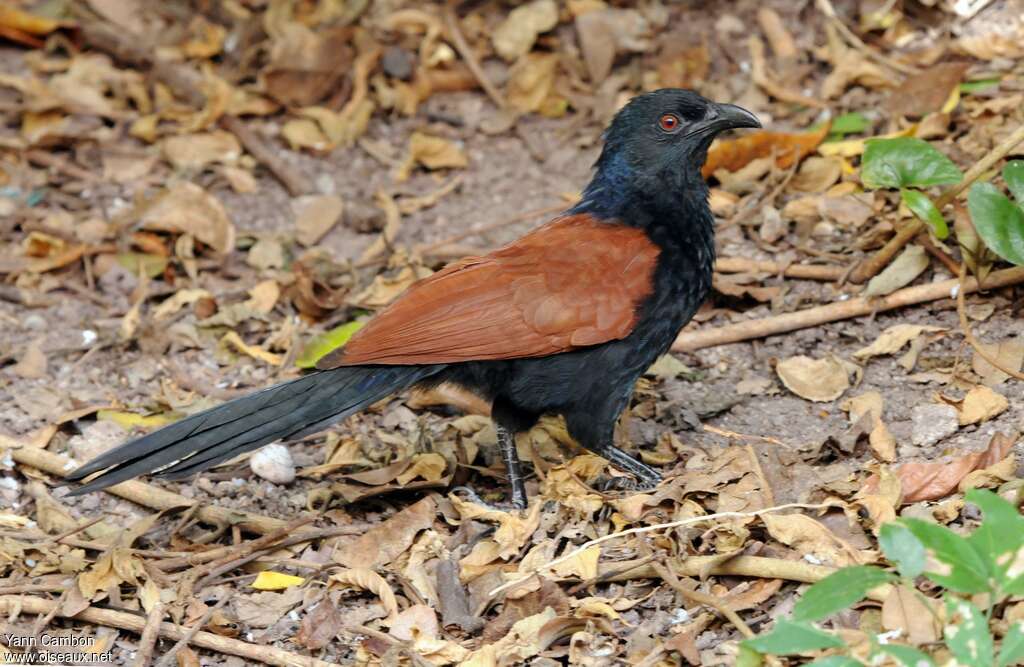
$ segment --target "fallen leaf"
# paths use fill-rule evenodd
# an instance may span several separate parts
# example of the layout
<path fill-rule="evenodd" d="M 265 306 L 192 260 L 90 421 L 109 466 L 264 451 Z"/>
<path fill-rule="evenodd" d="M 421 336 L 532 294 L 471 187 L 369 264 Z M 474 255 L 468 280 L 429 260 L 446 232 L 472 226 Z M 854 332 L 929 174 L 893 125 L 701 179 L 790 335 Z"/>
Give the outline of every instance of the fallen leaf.
<path fill-rule="evenodd" d="M 407 550 L 419 532 L 432 526 L 437 505 L 432 498 L 427 497 L 404 509 L 385 521 L 379 524 L 354 540 L 348 539 L 340 543 L 333 555 L 334 562 L 353 568 L 372 568 L 388 564 Z"/>
<path fill-rule="evenodd" d="M 298 631 L 294 637 L 294 641 L 308 650 L 317 650 L 323 648 L 333 641 L 344 625 L 344 622 L 336 604 L 329 597 L 324 597 L 311 612 L 303 617 Z"/>
<path fill-rule="evenodd" d="M 858 350 L 853 353 L 854 358 L 863 360 L 876 356 L 894 354 L 923 333 L 943 331 L 941 327 L 928 325 L 898 324 L 884 330 L 872 344 Z"/>
<path fill-rule="evenodd" d="M 264 570 L 258 573 L 256 579 L 252 582 L 251 586 L 257 590 L 270 591 L 282 590 L 290 587 L 299 585 L 305 582 L 305 578 L 277 572 Z"/>
<path fill-rule="evenodd" d="M 393 591 L 385 579 L 372 570 L 364 568 L 350 568 L 331 575 L 328 580 L 328 585 L 337 584 L 347 585 L 361 588 L 377 595 L 380 599 L 389 617 L 394 618 L 398 615 L 398 603 Z"/>
<path fill-rule="evenodd" d="M 903 81 L 898 90 L 891 92 L 885 104 L 894 117 L 904 116 L 914 118 L 918 118 L 935 111 L 939 111 L 952 93 L 957 89 L 969 67 L 969 62 L 940 62 L 916 74 L 911 75 Z"/>
<path fill-rule="evenodd" d="M 512 62 L 530 51 L 539 35 L 554 28 L 558 22 L 558 8 L 554 0 L 535 0 L 519 6 L 509 12 L 504 21 L 497 26 L 492 33 L 492 42 L 498 55 L 507 61 Z"/>
<path fill-rule="evenodd" d="M 788 186 L 794 191 L 816 193 L 825 191 L 838 181 L 842 175 L 843 163 L 842 159 L 838 157 L 832 157 L 810 156 L 802 163 L 799 170 L 791 180 Z"/>
<path fill-rule="evenodd" d="M 430 269 L 419 265 L 408 265 L 403 267 L 395 273 L 383 273 L 376 276 L 371 284 L 358 294 L 349 299 L 350 304 L 357 307 L 373 310 L 382 308 L 390 303 L 415 282 L 427 277 L 433 273 Z"/>
<path fill-rule="evenodd" d="M 507 86 L 506 101 L 512 109 L 522 113 L 538 111 L 542 106 L 552 90 L 560 56 L 550 53 L 529 53 L 518 60 L 511 69 Z"/>
<path fill-rule="evenodd" d="M 340 197 L 333 195 L 306 195 L 294 199 L 291 204 L 292 210 L 295 217 L 296 238 L 303 246 L 312 246 L 322 239 L 338 221 L 341 217 L 343 212 L 343 203 Z"/>
<path fill-rule="evenodd" d="M 877 458 L 882 461 L 889 462 L 895 460 L 896 450 L 896 444 L 895 439 L 882 419 L 884 402 L 881 394 L 875 390 L 863 393 L 844 402 L 843 409 L 848 411 L 851 423 L 856 425 L 865 415 L 869 415 L 872 426 L 869 436 L 869 443 Z"/>
<path fill-rule="evenodd" d="M 305 107 L 315 104 L 336 89 L 340 80 L 350 69 L 354 54 L 350 44 L 352 33 L 351 28 L 345 27 L 316 31 L 296 21 L 289 21 L 278 28 L 272 36 L 269 64 L 260 71 L 260 78 L 264 88 L 270 97 L 287 106 Z"/>
<path fill-rule="evenodd" d="M 905 585 L 898 585 L 891 588 L 882 605 L 882 627 L 888 631 L 899 631 L 909 643 L 916 646 L 937 641 L 941 635 L 940 610 L 931 605 L 931 601 L 912 588 Z"/>
<path fill-rule="evenodd" d="M 418 132 L 414 132 L 410 137 L 410 144 L 409 149 L 410 159 L 431 170 L 446 168 L 463 168 L 467 166 L 468 161 L 463 149 L 453 142 L 443 138 Z"/>
<path fill-rule="evenodd" d="M 1024 339 L 1015 336 L 993 344 L 980 344 L 981 348 L 991 357 L 998 362 L 1000 367 L 1014 371 L 1020 371 L 1024 363 Z M 975 351 L 972 358 L 972 369 L 981 379 L 983 384 L 990 387 L 994 387 L 1006 381 L 1010 376 L 995 367 Z"/>
<path fill-rule="evenodd" d="M 302 602 L 304 594 L 304 588 L 295 586 L 286 589 L 282 592 L 264 591 L 249 595 L 233 595 L 231 604 L 238 622 L 254 628 L 264 628 L 272 626 L 293 608 Z"/>
<path fill-rule="evenodd" d="M 777 514 L 766 514 L 761 517 L 769 533 L 774 539 L 794 549 L 803 556 L 810 556 L 818 562 L 836 567 L 842 567 L 870 563 L 878 556 L 870 552 L 860 552 L 831 532 L 825 525 L 810 517 L 802 514 L 781 515 Z"/>
<path fill-rule="evenodd" d="M 972 471 L 989 467 L 1005 459 L 1011 451 L 1016 439 L 997 432 L 984 451 L 974 452 L 945 461 L 907 462 L 898 467 L 895 472 L 902 489 L 902 504 L 936 500 L 946 497 L 955 490 L 963 479 Z M 865 491 L 870 493 L 871 489 L 879 487 L 879 475 L 872 475 L 864 484 Z"/>
<path fill-rule="evenodd" d="M 709 152 L 702 173 L 706 178 L 720 169 L 735 172 L 756 159 L 773 156 L 777 167 L 787 169 L 815 150 L 828 134 L 830 125 L 824 122 L 820 128 L 797 134 L 767 131 L 756 131 L 735 139 L 716 141 Z"/>
<path fill-rule="evenodd" d="M 146 229 L 188 234 L 209 246 L 218 253 L 225 254 L 234 249 L 235 241 L 235 229 L 224 208 L 218 200 L 197 185 L 189 182 L 179 182 L 162 193 L 145 211 L 140 220 L 140 225 Z"/>
<path fill-rule="evenodd" d="M 241 147 L 233 134 L 222 130 L 216 130 L 211 132 L 168 137 L 162 143 L 163 154 L 175 169 L 184 170 L 198 170 L 214 163 L 234 164 L 241 155 Z"/>
<path fill-rule="evenodd" d="M 47 358 L 42 349 L 42 339 L 35 339 L 26 345 L 19 360 L 11 369 L 17 376 L 27 379 L 38 379 L 46 376 L 48 367 Z"/>
<path fill-rule="evenodd" d="M 775 370 L 785 386 L 796 395 L 811 401 L 824 402 L 835 400 L 850 387 L 848 370 L 841 360 L 834 356 L 818 359 L 814 359 L 804 356 L 798 356 L 779 361 Z"/>
<path fill-rule="evenodd" d="M 915 244 L 908 246 L 893 262 L 880 273 L 872 278 L 862 293 L 863 297 L 884 296 L 908 285 L 926 270 L 930 264 L 930 258 L 924 248 Z"/>
<path fill-rule="evenodd" d="M 342 324 L 328 331 L 318 335 L 308 342 L 298 355 L 295 364 L 301 368 L 314 368 L 318 360 L 338 347 L 342 346 L 364 325 L 366 321 L 353 321 Z"/>
<path fill-rule="evenodd" d="M 252 346 L 248 344 L 234 331 L 230 331 L 221 338 L 221 344 L 231 347 L 241 353 L 268 364 L 275 366 L 279 366 L 283 363 L 284 359 L 281 355 L 270 352 L 257 346 Z"/>
<path fill-rule="evenodd" d="M 1008 398 L 984 385 L 980 385 L 972 388 L 966 395 L 958 407 L 960 424 L 964 425 L 984 422 L 1004 412 L 1009 406 Z"/>

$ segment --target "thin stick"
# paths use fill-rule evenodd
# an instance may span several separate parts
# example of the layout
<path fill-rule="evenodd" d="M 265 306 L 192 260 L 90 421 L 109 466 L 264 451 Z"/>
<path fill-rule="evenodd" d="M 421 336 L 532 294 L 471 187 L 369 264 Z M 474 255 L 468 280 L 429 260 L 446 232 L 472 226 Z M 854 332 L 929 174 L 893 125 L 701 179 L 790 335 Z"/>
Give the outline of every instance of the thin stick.
<path fill-rule="evenodd" d="M 149 667 L 152 660 L 154 650 L 158 639 L 161 620 L 163 616 L 163 602 L 157 601 L 149 613 L 140 638 L 138 651 L 136 657 L 135 665 L 138 667 Z"/>
<path fill-rule="evenodd" d="M 137 480 L 130 480 L 109 487 L 103 490 L 151 509 L 162 510 L 196 505 L 197 501 Z M 203 521 L 218 525 L 238 525 L 244 530 L 262 534 L 268 533 L 279 529 L 285 525 L 284 521 L 240 510 L 205 505 L 200 507 L 197 514 Z M 60 477 L 76 467 L 75 463 L 69 458 L 35 447 L 19 447 L 10 450 L 12 458 L 18 463 L 30 466 Z"/>
<path fill-rule="evenodd" d="M 282 161 L 279 156 L 280 150 L 271 146 L 259 135 L 248 127 L 238 118 L 234 116 L 224 116 L 218 121 L 222 127 L 236 136 L 244 148 L 275 177 L 280 181 L 292 196 L 299 196 L 310 191 L 310 185 L 305 178 Z"/>
<path fill-rule="evenodd" d="M 1024 141 L 1024 124 L 1022 124 L 1002 142 L 993 148 L 967 171 L 962 180 L 944 191 L 935 201 L 936 208 L 940 210 L 947 204 L 951 203 L 959 194 Z M 872 278 L 888 265 L 907 243 L 925 229 L 925 223 L 915 218 L 898 230 L 895 236 L 871 257 L 863 261 L 850 275 L 850 281 L 859 284 Z"/>
<path fill-rule="evenodd" d="M 175 656 L 191 642 L 192 642 L 198 632 L 207 625 L 215 612 L 220 609 L 231 599 L 231 595 L 225 595 L 218 600 L 214 606 L 208 608 L 204 613 L 157 663 L 156 667 L 166 667 L 172 664 Z"/>
<path fill-rule="evenodd" d="M 956 295 L 957 310 L 961 327 L 965 338 L 978 355 L 984 359 L 996 369 L 1015 379 L 1024 380 L 1024 373 L 1003 366 L 1001 362 L 985 350 L 972 332 L 967 316 L 965 306 L 965 295 L 964 280 L 966 276 L 967 269 L 966 265 L 961 265 L 959 275 L 960 288 Z"/>
<path fill-rule="evenodd" d="M 453 45 L 471 72 L 490 99 L 500 108 L 505 108 L 505 100 L 489 78 L 462 34 L 455 8 L 456 2 L 449 0 L 442 11 L 446 30 Z"/>
<path fill-rule="evenodd" d="M 687 589 L 671 571 L 667 568 L 663 562 L 655 561 L 650 565 L 663 581 L 685 598 L 714 609 L 724 616 L 747 638 L 753 637 L 754 633 L 740 616 L 720 599 L 716 597 L 697 590 Z"/>
<path fill-rule="evenodd" d="M 250 663 L 262 663 L 284 667 L 336 667 L 338 663 L 329 662 L 298 654 L 268 645 L 255 645 L 208 632 L 197 632 L 191 640 L 196 646 L 229 655 L 235 655 L 246 659 Z M 107 609 L 91 607 L 70 617 L 75 620 L 142 633 L 147 620 L 139 615 Z M 31 597 L 0 596 L 0 612 L 7 614 L 17 610 L 30 614 L 48 614 L 57 604 L 53 601 Z M 178 641 L 187 634 L 188 629 L 165 621 L 159 625 L 159 636 Z M 58 611 L 59 616 L 65 616 Z"/>
<path fill-rule="evenodd" d="M 523 583 L 542 571 L 550 569 L 579 555 L 592 547 L 608 541 L 628 536 L 660 530 L 666 530 L 711 521 L 725 519 L 754 517 L 791 509 L 822 509 L 835 506 L 835 503 L 808 504 L 804 503 L 791 503 L 749 512 L 724 512 L 688 518 L 673 522 L 637 527 L 606 535 L 586 542 L 567 554 L 536 567 L 529 574 L 501 585 L 489 592 L 488 597 L 493 597 L 503 591 Z"/>
<path fill-rule="evenodd" d="M 672 347 L 672 351 L 690 351 L 769 336 L 851 318 L 946 298 L 952 298 L 954 288 L 960 284 L 957 278 L 949 280 L 905 288 L 884 297 L 873 299 L 858 297 L 844 301 L 752 321 L 739 322 L 718 328 L 681 332 Z M 984 284 L 985 289 L 1003 287 L 1024 282 L 1024 267 L 1016 267 L 992 273 Z M 970 293 L 978 290 L 977 279 L 971 278 L 964 283 L 963 292 Z"/>

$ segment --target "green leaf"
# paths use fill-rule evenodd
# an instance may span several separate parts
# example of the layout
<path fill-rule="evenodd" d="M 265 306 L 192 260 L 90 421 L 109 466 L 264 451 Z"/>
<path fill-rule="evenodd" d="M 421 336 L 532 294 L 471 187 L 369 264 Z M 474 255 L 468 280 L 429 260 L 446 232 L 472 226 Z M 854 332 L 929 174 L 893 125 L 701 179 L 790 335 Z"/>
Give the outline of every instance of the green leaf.
<path fill-rule="evenodd" d="M 735 667 L 762 667 L 764 660 L 763 655 L 741 643 L 739 649 L 735 665 Z"/>
<path fill-rule="evenodd" d="M 843 568 L 829 575 L 820 581 L 810 586 L 794 607 L 792 616 L 794 621 L 812 621 L 819 620 L 844 609 L 863 599 L 870 590 L 895 578 L 892 574 L 876 567 L 864 566 L 854 566 Z"/>
<path fill-rule="evenodd" d="M 992 665 L 994 652 L 993 641 L 985 615 L 972 603 L 968 600 L 947 597 L 948 622 L 943 633 L 947 646 L 961 665 Z M 953 620 L 954 616 L 960 616 L 959 622 Z"/>
<path fill-rule="evenodd" d="M 927 555 L 923 545 L 906 526 L 895 522 L 890 522 L 882 525 L 879 534 L 879 543 L 887 559 L 891 562 L 895 563 L 901 575 L 907 578 L 912 579 L 920 575 L 926 566 Z"/>
<path fill-rule="evenodd" d="M 935 667 L 935 662 L 929 655 L 919 650 L 909 646 L 898 644 L 879 645 L 877 651 L 891 657 L 902 667 Z"/>
<path fill-rule="evenodd" d="M 1024 265 L 1024 211 L 990 183 L 975 183 L 970 189 L 968 197 L 968 209 L 974 226 L 979 235 L 988 247 L 1002 258 L 1016 265 Z"/>
<path fill-rule="evenodd" d="M 1002 173 L 1004 179 L 1018 206 L 1024 205 L 1024 160 L 1015 160 L 1007 163 L 1004 168 Z"/>
<path fill-rule="evenodd" d="M 742 644 L 760 653 L 779 655 L 792 655 L 820 649 L 833 648 L 839 648 L 845 646 L 844 642 L 838 637 L 830 633 L 818 629 L 807 623 L 798 623 L 785 619 L 781 619 L 776 622 L 774 629 L 767 634 L 744 641 Z"/>
<path fill-rule="evenodd" d="M 849 656 L 828 656 L 807 664 L 805 667 L 864 667 L 864 663 Z"/>
<path fill-rule="evenodd" d="M 901 521 L 927 549 L 931 549 L 937 559 L 950 566 L 950 572 L 944 576 L 930 571 L 925 573 L 932 580 L 954 591 L 962 593 L 975 593 L 986 592 L 990 590 L 988 561 L 964 538 L 942 526 L 916 519 L 906 518 Z"/>
<path fill-rule="evenodd" d="M 1002 645 L 998 655 L 998 667 L 1005 667 L 1024 661 L 1024 623 L 1018 622 L 1012 625 L 1002 639 Z"/>
<path fill-rule="evenodd" d="M 352 321 L 334 328 L 313 338 L 300 352 L 295 363 L 299 368 L 313 368 L 322 357 L 337 348 L 342 346 L 364 325 L 364 321 Z"/>
<path fill-rule="evenodd" d="M 1009 596 L 1018 597 L 1024 595 L 1024 574 L 1022 574 L 1001 585 L 1000 592 L 1005 596 Z"/>
<path fill-rule="evenodd" d="M 985 90 L 999 84 L 1001 80 L 998 78 L 989 78 L 985 79 L 964 82 L 959 85 L 960 92 L 964 94 L 969 94 Z"/>
<path fill-rule="evenodd" d="M 861 133 L 868 129 L 872 123 L 862 114 L 858 112 L 850 112 L 839 116 L 834 119 L 829 129 L 829 134 L 830 138 L 841 138 L 848 134 Z"/>
<path fill-rule="evenodd" d="M 989 563 L 989 570 L 1001 586 L 1011 582 L 1006 582 L 1006 573 L 1015 558 L 1010 557 L 1002 558 L 1006 554 L 1015 554 L 1024 544 L 1024 519 L 1012 504 L 993 492 L 981 489 L 970 489 L 966 495 L 966 500 L 982 509 L 984 519 L 982 523 L 967 539 L 977 552 L 985 556 Z"/>
<path fill-rule="evenodd" d="M 874 189 L 879 188 L 924 187 L 956 183 L 962 179 L 962 172 L 951 160 L 927 142 L 920 139 L 908 137 L 885 139 L 871 139 L 866 141 L 866 148 L 862 158 L 861 180 L 866 187 Z"/>
<path fill-rule="evenodd" d="M 904 204 L 921 220 L 931 227 L 936 237 L 941 240 L 948 237 L 949 231 L 947 224 L 940 212 L 928 196 L 918 190 L 901 188 L 901 198 Z"/>

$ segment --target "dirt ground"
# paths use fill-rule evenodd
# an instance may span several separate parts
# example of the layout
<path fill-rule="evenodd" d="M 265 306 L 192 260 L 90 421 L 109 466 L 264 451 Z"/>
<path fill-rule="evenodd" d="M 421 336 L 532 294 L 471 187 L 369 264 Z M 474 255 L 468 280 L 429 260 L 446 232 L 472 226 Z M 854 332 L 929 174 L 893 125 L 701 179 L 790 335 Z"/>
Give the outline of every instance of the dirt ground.
<path fill-rule="evenodd" d="M 942 460 L 985 449 L 996 433 L 1016 433 L 1023 427 L 1022 384 L 1011 380 L 996 386 L 1010 407 L 980 424 L 965 425 L 936 441 L 919 444 L 914 408 L 963 399 L 968 383 L 943 383 L 937 370 L 971 366 L 972 350 L 963 342 L 954 302 L 948 299 L 749 341 L 674 354 L 678 364 L 643 379 L 624 433 L 629 448 L 656 453 L 671 435 L 688 454 L 661 468 L 683 474 L 699 467 L 700 455 L 715 461 L 727 449 L 753 448 L 773 503 L 812 502 L 854 491 L 878 465 L 863 433 L 857 433 L 843 404 L 851 397 L 877 391 L 884 399 L 883 419 L 896 444 L 894 462 Z M 316 193 L 341 197 L 347 213 L 315 246 L 354 286 L 366 287 L 381 270 L 395 274 L 401 267 L 351 267 L 378 238 L 382 216 L 373 197 L 382 188 L 402 198 L 429 195 L 458 175 L 459 186 L 432 205 L 402 216 L 394 248 L 421 249 L 465 233 L 455 250 L 488 249 L 509 241 L 550 216 L 522 219 L 479 234 L 473 230 L 535 210 L 566 203 L 584 187 L 599 149 L 603 118 L 570 113 L 558 119 L 524 115 L 513 130 L 490 134 L 482 129 L 501 123 L 502 115 L 480 90 L 434 94 L 409 118 L 377 112 L 359 142 L 321 155 L 286 148 L 278 138 L 280 118 L 245 121 L 274 144 L 280 159 L 297 171 Z M 280 367 L 227 350 L 204 332 L 197 342 L 188 339 L 199 317 L 187 307 L 160 323 L 151 316 L 159 300 L 149 302 L 128 342 L 118 334 L 137 297 L 140 279 L 122 268 L 91 279 L 78 267 L 17 284 L 9 279 L 0 293 L 0 434 L 23 441 L 86 405 L 140 414 L 190 413 L 244 392 L 299 375 L 293 357 L 311 337 L 352 319 L 354 310 L 342 306 L 314 323 L 283 298 L 270 312 L 233 326 L 246 341 L 264 341 L 288 324 L 291 344 Z M 381 494 L 349 505 L 337 497 L 336 475 L 369 468 L 352 466 L 278 485 L 259 478 L 244 459 L 187 482 L 146 481 L 199 502 L 291 521 L 333 492 L 334 504 L 316 522 L 365 531 L 432 495 L 451 519 L 455 514 L 446 488 Z M 355 440 L 365 463 L 391 465 L 397 455 L 444 451 L 465 435 L 484 449 L 475 469 L 494 461 L 493 432 L 453 421 L 462 413 L 450 407 L 411 408 L 401 395 L 290 448 L 299 471 L 323 464 L 331 446 Z M 755 239 L 768 207 L 776 212 L 799 194 L 786 191 L 719 235 L 719 255 L 772 261 L 781 256 L 846 267 L 871 253 L 854 248 L 870 226 L 833 225 L 810 236 L 796 223 L 770 243 Z M 196 174 L 194 180 L 218 195 L 245 249 L 257 240 L 276 239 L 297 257 L 291 194 L 265 170 L 257 168 L 255 192 L 235 192 L 215 173 Z M 75 522 L 105 516 L 107 525 L 127 526 L 152 515 L 152 510 L 103 492 L 70 498 L 55 476 L 27 470 L 5 457 L 0 495 L 5 511 L 42 524 L 40 492 L 29 489 L 35 480 L 45 480 L 48 493 Z M 861 287 L 758 274 L 757 286 L 783 288 L 766 302 L 718 293 L 691 330 L 709 328 L 851 298 Z M 646 600 L 616 613 L 616 660 L 586 664 L 629 664 L 686 614 L 669 589 L 630 582 L 599 585 L 603 596 Z M 710 68 L 701 91 L 709 97 L 746 104 L 776 130 L 801 131 L 822 115 L 812 109 L 788 113 L 749 80 L 747 53 L 723 38 L 709 40 Z M 702 2 L 667 7 L 674 29 L 723 37 L 723 14 L 752 27 L 762 4 L 773 8 L 795 32 L 800 49 L 823 44 L 823 18 L 807 3 L 741 1 L 710 9 Z M 197 282 L 180 275 L 174 286 L 152 280 L 150 300 L 192 284 L 209 291 L 220 308 L 243 301 L 254 286 L 268 279 L 288 284 L 287 268 L 254 268 L 242 249 L 217 259 L 202 258 Z M 835 400 L 812 402 L 785 388 L 775 365 L 798 355 L 838 358 L 857 365 L 850 388 Z M 40 207 L 60 208 L 68 197 L 87 214 L 110 219 L 170 175 L 164 169 L 130 184 L 98 181 L 56 198 L 43 188 Z M 46 445 L 48 451 L 80 461 L 140 431 L 90 414 L 62 421 Z M 1014 339 L 1022 333 L 1018 293 L 1011 288 L 968 298 L 975 335 L 986 342 Z M 444 137 L 464 150 L 469 166 L 453 171 L 416 170 L 401 184 L 393 176 L 413 131 Z M 222 621 L 240 640 L 294 649 L 293 638 L 313 598 L 263 628 L 236 608 Z M 853 356 L 893 325 L 937 326 L 910 371 L 897 363 L 900 353 L 863 359 Z M 203 539 L 200 525 L 181 526 L 173 513 L 152 526 L 135 547 L 189 552 Z M 829 105 L 877 119 L 891 89 L 853 86 Z M 349 628 L 370 625 L 383 614 L 372 595 L 330 593 Z M 696 647 L 709 664 L 728 664 L 728 651 L 716 654 L 725 639 L 737 639 L 734 629 L 719 623 L 697 634 Z M 368 639 L 353 629 L 312 653 L 323 660 L 350 664 Z M 298 573 L 295 562 L 329 562 L 332 548 L 307 546 L 295 553 L 273 553 L 260 563 Z M 796 584 L 786 584 L 782 592 L 750 611 L 746 621 L 757 630 L 789 607 Z M 203 592 L 203 601 L 241 593 L 258 604 L 241 568 Z M 610 523 L 582 523 L 575 538 L 553 528 L 559 513 L 547 507 L 542 523 L 551 534 L 574 543 L 611 531 Z M 825 525 L 860 550 L 872 547 L 869 531 L 830 515 Z M 29 343 L 45 352 L 45 371 L 37 377 L 14 370 Z M 116 664 L 132 664 L 138 635 L 123 631 L 115 641 Z M 25 50 L 5 47 L 0 53 L 3 72 L 25 72 Z M 502 480 L 472 472 L 467 483 L 500 500 Z M 246 659 L 197 648 L 201 664 L 242 665 Z M 579 453 L 572 446 L 550 445 L 541 454 L 549 467 Z M 936 261 L 916 281 L 925 283 L 954 277 Z M 785 170 L 773 169 L 752 190 L 762 195 L 781 180 Z M 808 89 L 821 82 L 829 68 L 818 63 L 803 81 Z M 0 221 L 3 242 L 20 243 L 22 231 Z M 407 580 L 392 572 L 389 579 L 414 603 Z M 241 539 L 229 530 L 207 537 L 219 544 Z M 479 633 L 462 628 L 455 636 L 478 646 Z M 356 213 L 366 213 L 372 231 L 357 230 Z M 132 140 L 118 149 L 146 151 L 144 144 Z M 957 162 L 966 167 L 965 148 L 955 148 Z M 543 492 L 535 476 L 528 485 L 532 494 Z M 434 269 L 443 262 L 434 256 L 423 261 Z M 23 572 L 4 585 L 29 581 Z M 877 132 L 894 127 L 878 121 Z M 683 516 L 676 507 L 665 518 Z M 992 64 L 974 63 L 980 73 Z"/>

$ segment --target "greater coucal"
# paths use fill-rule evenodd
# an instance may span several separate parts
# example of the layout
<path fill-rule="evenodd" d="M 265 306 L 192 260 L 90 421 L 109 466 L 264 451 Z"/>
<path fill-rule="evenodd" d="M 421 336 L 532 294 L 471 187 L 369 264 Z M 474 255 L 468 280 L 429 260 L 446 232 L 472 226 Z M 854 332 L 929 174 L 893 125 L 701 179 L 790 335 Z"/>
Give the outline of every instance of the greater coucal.
<path fill-rule="evenodd" d="M 669 346 L 709 293 L 714 259 L 713 221 L 701 169 L 714 136 L 727 129 L 761 127 L 755 115 L 735 105 L 714 103 L 689 90 L 664 89 L 635 97 L 613 118 L 594 175 L 577 206 L 514 242 L 486 255 L 463 259 L 414 284 L 342 346 L 318 361 L 317 371 L 198 413 L 104 453 L 67 475 L 77 481 L 104 470 L 74 493 L 97 490 L 150 471 L 161 477 L 183 478 L 278 439 L 294 439 L 320 430 L 402 389 L 451 382 L 492 401 L 492 415 L 516 508 L 528 503 L 514 436 L 531 428 L 543 414 L 563 414 L 570 434 L 581 445 L 652 486 L 660 480 L 659 473 L 613 445 L 615 421 L 627 405 L 637 379 Z"/>

